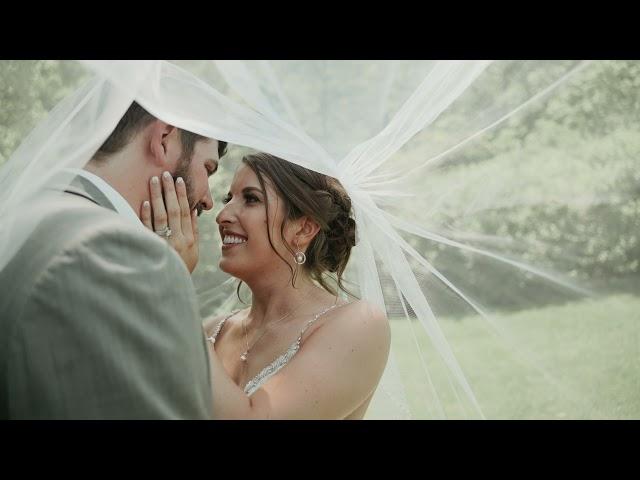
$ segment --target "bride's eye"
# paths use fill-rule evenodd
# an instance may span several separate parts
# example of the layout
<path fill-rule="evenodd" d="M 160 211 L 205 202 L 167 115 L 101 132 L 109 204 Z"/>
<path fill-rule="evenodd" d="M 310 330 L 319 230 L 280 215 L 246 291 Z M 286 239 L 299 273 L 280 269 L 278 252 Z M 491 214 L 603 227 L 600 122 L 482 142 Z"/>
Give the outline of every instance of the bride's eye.
<path fill-rule="evenodd" d="M 250 204 L 253 203 L 259 203 L 260 201 L 260 200 L 257 196 L 249 194 L 245 194 L 245 198 L 246 202 Z"/>
<path fill-rule="evenodd" d="M 227 194 L 227 195 L 223 197 L 222 202 L 222 203 L 226 205 L 231 199 L 232 198 L 231 194 Z"/>

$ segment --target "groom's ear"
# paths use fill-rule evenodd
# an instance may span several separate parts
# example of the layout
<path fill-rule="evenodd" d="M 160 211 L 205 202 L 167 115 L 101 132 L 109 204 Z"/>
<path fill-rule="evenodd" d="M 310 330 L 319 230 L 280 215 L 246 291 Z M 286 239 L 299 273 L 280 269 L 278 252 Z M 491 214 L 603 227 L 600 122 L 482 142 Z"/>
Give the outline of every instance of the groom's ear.
<path fill-rule="evenodd" d="M 177 128 L 160 120 L 155 120 L 150 127 L 149 145 L 151 154 L 152 162 L 157 166 L 163 169 L 170 168 L 174 162 L 179 156 L 180 152 L 180 146 L 176 144 L 178 133 Z"/>

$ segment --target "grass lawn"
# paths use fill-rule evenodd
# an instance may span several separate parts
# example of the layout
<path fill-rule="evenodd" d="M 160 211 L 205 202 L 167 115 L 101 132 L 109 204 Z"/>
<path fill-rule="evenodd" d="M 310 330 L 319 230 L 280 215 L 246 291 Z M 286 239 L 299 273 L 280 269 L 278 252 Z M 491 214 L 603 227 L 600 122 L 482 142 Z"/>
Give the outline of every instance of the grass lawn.
<path fill-rule="evenodd" d="M 640 296 L 616 295 L 603 298 L 500 315 L 494 318 L 502 337 L 482 317 L 468 317 L 461 320 L 441 319 L 440 324 L 487 419 L 640 419 Z M 476 418 L 471 404 L 460 389 L 452 387 L 455 382 L 434 351 L 422 327 L 418 323 L 392 319 L 392 347 L 405 389 L 407 402 L 412 418 Z M 380 387 L 365 418 L 394 418 L 394 410 Z M 421 346 L 429 374 L 427 376 L 417 353 L 416 342 Z"/>

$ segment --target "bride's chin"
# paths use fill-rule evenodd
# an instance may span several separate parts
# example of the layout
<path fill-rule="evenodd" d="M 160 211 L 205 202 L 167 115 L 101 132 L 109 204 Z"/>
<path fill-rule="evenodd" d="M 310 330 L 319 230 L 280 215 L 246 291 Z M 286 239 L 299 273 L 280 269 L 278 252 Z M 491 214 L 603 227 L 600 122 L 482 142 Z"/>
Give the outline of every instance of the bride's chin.
<path fill-rule="evenodd" d="M 239 269 L 237 265 L 233 265 L 235 263 L 226 259 L 222 258 L 219 262 L 218 266 L 220 270 L 234 277 L 238 278 L 242 280 L 243 275 L 242 274 L 242 269 Z"/>

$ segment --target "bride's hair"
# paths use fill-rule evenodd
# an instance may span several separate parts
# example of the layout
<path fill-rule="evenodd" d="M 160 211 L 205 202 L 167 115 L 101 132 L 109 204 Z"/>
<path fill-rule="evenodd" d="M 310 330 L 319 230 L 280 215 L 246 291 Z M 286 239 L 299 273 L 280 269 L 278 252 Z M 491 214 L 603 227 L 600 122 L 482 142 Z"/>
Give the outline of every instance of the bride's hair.
<path fill-rule="evenodd" d="M 335 280 L 339 289 L 350 295 L 344 286 L 342 277 L 350 256 L 351 249 L 355 244 L 355 221 L 352 217 L 351 201 L 345 190 L 338 180 L 332 177 L 318 173 L 266 153 L 259 153 L 245 156 L 242 160 L 256 175 L 262 188 L 266 193 L 265 180 L 271 184 L 284 204 L 284 220 L 280 228 L 282 237 L 287 220 L 294 220 L 306 215 L 318 223 L 320 229 L 309 245 L 306 252 L 306 261 L 302 266 L 310 276 L 326 290 L 336 296 L 337 292 L 327 281 L 326 273 L 335 273 Z M 269 242 L 274 250 L 292 270 L 292 283 L 295 287 L 296 272 L 286 260 L 275 249 L 268 229 Z M 265 207 L 268 215 L 269 205 L 265 195 Z M 292 256 L 296 253 L 285 243 L 286 248 L 291 252 Z"/>

